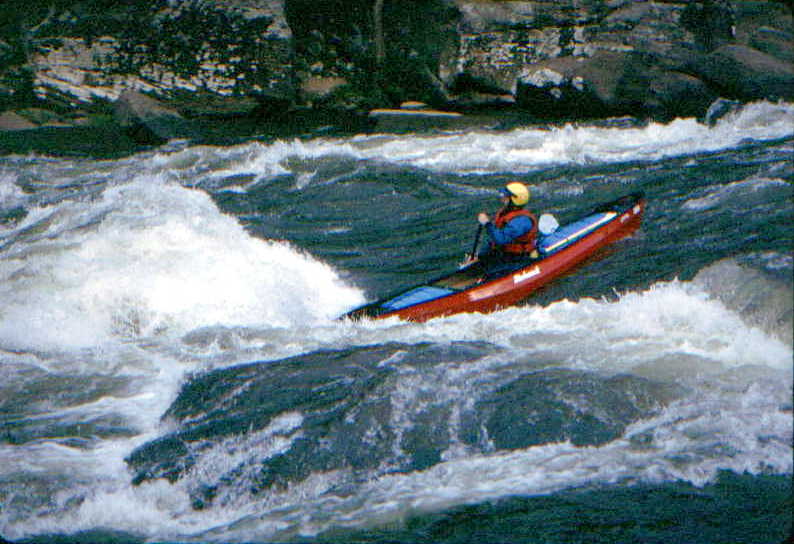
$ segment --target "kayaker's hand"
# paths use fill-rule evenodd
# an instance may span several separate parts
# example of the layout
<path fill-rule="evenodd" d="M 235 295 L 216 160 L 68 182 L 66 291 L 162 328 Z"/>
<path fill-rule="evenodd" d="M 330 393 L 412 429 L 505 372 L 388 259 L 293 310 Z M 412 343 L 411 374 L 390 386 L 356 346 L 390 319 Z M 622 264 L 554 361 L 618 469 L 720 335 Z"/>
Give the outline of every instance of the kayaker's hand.
<path fill-rule="evenodd" d="M 478 222 L 482 225 L 484 225 L 491 221 L 489 217 L 486 213 L 482 212 L 478 215 Z"/>

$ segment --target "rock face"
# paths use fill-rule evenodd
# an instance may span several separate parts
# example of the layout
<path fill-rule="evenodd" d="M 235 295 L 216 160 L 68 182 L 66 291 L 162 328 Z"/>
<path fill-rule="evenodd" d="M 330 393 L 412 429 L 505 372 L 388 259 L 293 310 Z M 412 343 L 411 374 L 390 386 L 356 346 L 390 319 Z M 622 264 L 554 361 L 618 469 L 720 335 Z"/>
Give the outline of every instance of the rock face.
<path fill-rule="evenodd" d="M 462 15 L 460 49 L 456 61 L 464 74 L 481 85 L 513 94 L 520 105 L 544 117 L 585 117 L 626 114 L 667 119 L 676 116 L 701 115 L 718 95 L 745 100 L 791 97 L 790 66 L 785 60 L 792 43 L 790 34 L 776 28 L 749 30 L 761 21 L 783 25 L 791 23 L 791 12 L 779 4 L 753 1 L 754 10 L 736 10 L 730 2 L 648 2 L 626 1 L 600 2 L 472 2 L 457 0 Z M 766 53 L 736 42 L 735 27 L 738 21 L 746 31 L 741 38 L 765 47 Z"/>
<path fill-rule="evenodd" d="M 12 15 L 0 34 L 0 110 L 35 100 L 71 109 L 116 100 L 125 89 L 135 89 L 165 100 L 188 115 L 227 111 L 248 113 L 265 103 L 264 111 L 287 110 L 289 105 L 362 112 L 415 99 L 446 109 L 515 108 L 541 119 L 558 119 L 628 115 L 666 119 L 678 116 L 702 116 L 716 97 L 740 100 L 792 98 L 794 54 L 791 5 L 775 1 L 679 0 L 577 0 L 508 2 L 499 0 L 162 0 L 149 2 L 9 0 Z"/>
<path fill-rule="evenodd" d="M 164 99 L 173 99 L 194 93 L 226 97 L 251 95 L 272 96 L 291 95 L 291 34 L 284 15 L 283 2 L 266 2 L 220 0 L 212 2 L 144 2 L 141 7 L 110 7 L 87 26 L 83 3 L 75 2 L 58 20 L 47 23 L 38 30 L 40 43 L 30 60 L 34 70 L 33 84 L 37 96 L 42 99 L 60 99 L 70 103 L 85 103 L 97 99 L 116 100 L 124 89 L 138 89 Z"/>

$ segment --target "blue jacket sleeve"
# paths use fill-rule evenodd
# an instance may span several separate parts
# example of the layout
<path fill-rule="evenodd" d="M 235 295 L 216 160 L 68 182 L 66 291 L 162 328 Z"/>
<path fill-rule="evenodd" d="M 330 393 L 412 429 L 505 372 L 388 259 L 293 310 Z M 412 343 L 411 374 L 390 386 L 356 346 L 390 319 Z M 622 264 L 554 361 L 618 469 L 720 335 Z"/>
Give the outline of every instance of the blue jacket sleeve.
<path fill-rule="evenodd" d="M 516 216 L 501 229 L 497 228 L 492 222 L 486 223 L 486 229 L 489 237 L 498 247 L 511 242 L 522 235 L 530 231 L 533 226 L 533 221 L 529 217 L 523 216 Z"/>

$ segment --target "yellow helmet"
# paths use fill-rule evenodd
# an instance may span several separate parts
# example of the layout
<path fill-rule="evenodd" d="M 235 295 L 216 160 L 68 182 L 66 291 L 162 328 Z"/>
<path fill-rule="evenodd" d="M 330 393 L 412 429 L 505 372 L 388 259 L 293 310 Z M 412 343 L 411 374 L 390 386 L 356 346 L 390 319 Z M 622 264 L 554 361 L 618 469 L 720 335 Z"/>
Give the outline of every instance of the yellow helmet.
<path fill-rule="evenodd" d="M 500 190 L 501 193 L 509 198 L 513 205 L 518 206 L 523 206 L 529 201 L 530 195 L 529 189 L 523 183 L 517 182 L 512 182 L 507 184 L 504 188 Z"/>

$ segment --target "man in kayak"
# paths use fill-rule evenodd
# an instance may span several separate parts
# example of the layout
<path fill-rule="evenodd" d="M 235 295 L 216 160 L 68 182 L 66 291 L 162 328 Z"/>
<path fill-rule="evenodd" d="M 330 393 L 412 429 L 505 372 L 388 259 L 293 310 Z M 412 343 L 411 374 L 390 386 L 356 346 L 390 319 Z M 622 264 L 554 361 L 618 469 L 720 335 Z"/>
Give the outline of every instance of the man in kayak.
<path fill-rule="evenodd" d="M 463 265 L 468 265 L 478 261 L 484 266 L 488 275 L 498 275 L 524 265 L 527 261 L 538 257 L 536 247 L 538 228 L 538 221 L 534 214 L 525 209 L 530 197 L 529 189 L 521 182 L 511 182 L 499 190 L 503 206 L 495 215 L 493 220 L 484 212 L 478 213 L 478 221 L 486 231 L 490 240 L 489 246 L 481 253 L 468 259 Z"/>

